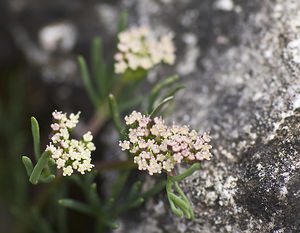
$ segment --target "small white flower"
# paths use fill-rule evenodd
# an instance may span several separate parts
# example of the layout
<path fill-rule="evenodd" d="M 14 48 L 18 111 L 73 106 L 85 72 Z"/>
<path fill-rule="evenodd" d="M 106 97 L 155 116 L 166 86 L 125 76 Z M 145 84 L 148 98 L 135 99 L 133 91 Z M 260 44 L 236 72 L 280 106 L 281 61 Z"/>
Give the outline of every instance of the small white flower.
<path fill-rule="evenodd" d="M 94 151 L 96 148 L 94 144 L 95 143 L 90 142 L 86 145 L 89 151 Z"/>
<path fill-rule="evenodd" d="M 60 125 L 56 123 L 55 124 L 51 124 L 51 126 L 52 130 L 57 131 L 60 129 Z"/>
<path fill-rule="evenodd" d="M 183 156 L 179 153 L 175 153 L 174 155 L 174 159 L 177 163 L 181 163 L 181 161 L 183 158 Z"/>
<path fill-rule="evenodd" d="M 91 142 L 93 139 L 93 137 L 90 131 L 87 132 L 87 133 L 83 135 L 83 138 L 84 142 Z"/>
<path fill-rule="evenodd" d="M 63 159 L 60 158 L 56 160 L 57 168 L 60 168 L 64 167 L 66 161 Z"/>
<path fill-rule="evenodd" d="M 135 111 L 133 111 L 129 116 L 125 116 L 125 119 L 126 125 L 130 125 L 134 123 L 140 119 L 141 118 L 140 113 L 138 113 Z"/>
<path fill-rule="evenodd" d="M 52 157 L 53 159 L 57 159 L 61 157 L 62 156 L 62 152 L 64 152 L 60 149 L 56 149 L 56 150 L 52 152 Z"/>
<path fill-rule="evenodd" d="M 48 151 L 52 153 L 54 153 L 56 151 L 56 147 L 55 147 L 50 143 L 51 144 L 46 146 L 46 151 Z"/>
<path fill-rule="evenodd" d="M 123 141 L 120 141 L 119 146 L 121 147 L 122 151 L 129 150 L 130 148 L 130 142 L 125 140 L 126 141 L 121 142 Z"/>
<path fill-rule="evenodd" d="M 55 145 L 60 139 L 60 134 L 54 134 L 51 138 L 52 141 Z"/>
<path fill-rule="evenodd" d="M 63 116 L 62 112 L 58 112 L 56 109 L 52 114 L 54 119 L 57 120 L 61 120 Z"/>
<path fill-rule="evenodd" d="M 69 137 L 69 132 L 67 128 L 66 127 L 62 127 L 64 128 L 61 128 L 58 134 L 56 134 L 64 139 L 68 139 Z"/>
<path fill-rule="evenodd" d="M 205 142 L 210 142 L 211 139 L 209 135 L 207 135 L 209 134 L 205 132 L 202 137 Z"/>
<path fill-rule="evenodd" d="M 142 139 L 138 141 L 138 144 L 139 148 L 144 149 L 148 147 L 148 143 L 144 140 Z"/>
<path fill-rule="evenodd" d="M 66 176 L 70 176 L 73 172 L 72 166 L 69 165 L 69 166 L 63 168 L 63 175 Z"/>

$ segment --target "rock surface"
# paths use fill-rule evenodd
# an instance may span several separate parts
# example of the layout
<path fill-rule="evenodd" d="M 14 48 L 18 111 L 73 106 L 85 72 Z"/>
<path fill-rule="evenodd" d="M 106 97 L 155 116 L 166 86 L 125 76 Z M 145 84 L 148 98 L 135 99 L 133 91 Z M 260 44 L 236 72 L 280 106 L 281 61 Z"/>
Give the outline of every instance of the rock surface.
<path fill-rule="evenodd" d="M 224 0 L 225 8 L 219 8 L 211 1 L 206 1 L 188 1 L 172 4 L 167 1 L 161 1 L 160 5 L 155 1 L 136 1 L 135 5 L 140 21 L 171 28 L 175 32 L 180 54 L 177 65 L 177 71 L 183 76 L 186 90 L 178 99 L 178 104 L 173 119 L 203 130 L 210 130 L 213 138 L 214 150 L 214 158 L 209 162 L 204 164 L 201 170 L 185 181 L 182 185 L 193 203 L 197 220 L 190 222 L 167 215 L 156 204 L 150 203 L 141 215 L 139 225 L 131 228 L 129 223 L 125 224 L 123 232 L 145 232 L 149 233 L 164 232 L 214 233 L 225 232 L 275 232 L 300 232 L 300 55 L 300 1 L 295 1 L 248 1 L 235 1 L 233 6 L 229 7 Z"/>

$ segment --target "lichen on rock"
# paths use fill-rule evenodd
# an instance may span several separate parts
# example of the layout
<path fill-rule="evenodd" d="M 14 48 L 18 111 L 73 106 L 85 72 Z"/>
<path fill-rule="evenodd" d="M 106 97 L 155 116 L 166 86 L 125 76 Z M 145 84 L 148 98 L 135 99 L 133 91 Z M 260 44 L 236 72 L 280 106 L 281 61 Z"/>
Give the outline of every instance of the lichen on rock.
<path fill-rule="evenodd" d="M 177 35 L 192 34 L 195 42 L 191 45 L 197 50 L 201 51 L 201 56 L 197 56 L 196 66 L 192 66 L 193 70 L 186 72 L 182 69 L 184 56 L 178 58 L 178 71 L 182 73 L 187 91 L 181 97 L 173 118 L 182 123 L 189 123 L 192 127 L 211 131 L 214 159 L 204 164 L 201 169 L 182 184 L 194 205 L 196 220 L 192 222 L 174 218 L 170 215 L 154 217 L 149 209 L 143 211 L 143 217 L 134 232 L 143 232 L 146 222 L 142 219 L 154 218 L 153 231 L 148 227 L 148 232 L 179 232 L 199 233 L 240 232 L 298 232 L 300 228 L 300 142 L 300 120 L 299 109 L 300 87 L 298 54 L 299 50 L 298 41 L 299 29 L 298 22 L 300 6 L 299 1 L 277 1 L 235 1 L 233 10 L 224 12 L 216 11 L 211 1 L 189 1 L 178 3 L 176 10 L 176 19 L 182 16 L 183 22 L 173 21 L 167 9 L 161 8 L 158 12 L 146 11 L 142 0 L 137 6 L 144 9 L 142 19 L 156 18 L 151 23 L 159 22 L 170 16 L 169 23 L 165 26 L 175 30 Z M 175 43 L 180 44 L 179 54 L 185 54 L 185 49 L 192 49 L 179 35 Z M 190 29 L 184 26 L 188 15 L 195 20 Z M 161 17 L 156 15 L 164 11 Z M 207 10 L 204 14 L 203 9 Z"/>

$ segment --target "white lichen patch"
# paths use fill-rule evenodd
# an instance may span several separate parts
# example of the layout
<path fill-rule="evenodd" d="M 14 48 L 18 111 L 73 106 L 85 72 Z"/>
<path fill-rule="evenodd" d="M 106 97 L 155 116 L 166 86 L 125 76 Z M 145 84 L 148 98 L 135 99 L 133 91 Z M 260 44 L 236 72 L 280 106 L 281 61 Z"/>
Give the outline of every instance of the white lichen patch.
<path fill-rule="evenodd" d="M 297 95 L 293 101 L 293 109 L 295 110 L 300 108 L 300 95 L 298 95 L 298 97 Z M 300 87 L 299 85 L 299 89 L 300 91 Z"/>
<path fill-rule="evenodd" d="M 231 0 L 219 0 L 217 1 L 216 1 L 214 5 L 215 9 L 225 11 L 232 11 L 234 8 L 234 2 Z"/>
<path fill-rule="evenodd" d="M 197 188 L 197 195 L 199 195 L 199 200 L 203 201 L 206 205 L 211 206 L 215 205 L 224 206 L 235 206 L 234 196 L 235 196 L 237 188 L 237 184 L 238 178 L 231 175 L 228 175 L 224 167 L 225 166 L 223 163 L 219 163 L 218 169 L 206 170 L 202 170 L 200 173 L 200 177 L 202 181 Z"/>
<path fill-rule="evenodd" d="M 60 23 L 51 24 L 46 26 L 40 30 L 39 35 L 39 40 L 41 47 L 45 50 L 50 51 L 61 50 L 65 52 L 70 51 L 74 46 L 76 42 L 77 38 L 77 31 L 74 25 L 68 22 L 58 22 Z"/>
<path fill-rule="evenodd" d="M 297 38 L 289 42 L 284 50 L 284 57 L 299 65 L 300 65 L 300 38 Z"/>

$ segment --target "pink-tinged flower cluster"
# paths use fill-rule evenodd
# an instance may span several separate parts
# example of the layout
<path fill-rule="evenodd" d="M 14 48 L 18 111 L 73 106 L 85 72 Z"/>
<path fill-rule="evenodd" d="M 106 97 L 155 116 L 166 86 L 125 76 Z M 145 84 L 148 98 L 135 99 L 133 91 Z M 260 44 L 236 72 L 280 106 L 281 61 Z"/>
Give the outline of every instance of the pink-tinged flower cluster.
<path fill-rule="evenodd" d="M 134 70 L 132 71 L 139 69 L 148 70 L 160 63 L 164 63 L 172 65 L 175 61 L 175 48 L 172 41 L 172 35 L 170 34 L 165 35 L 158 39 L 156 39 L 150 31 L 148 27 L 142 26 L 144 27 L 133 27 L 125 31 L 120 33 L 118 37 L 119 41 L 118 45 L 118 51 L 115 55 L 115 73 L 124 73 L 127 69 Z"/>
<path fill-rule="evenodd" d="M 76 127 L 79 117 L 80 111 L 76 115 L 72 113 L 67 117 L 66 113 L 58 112 L 56 111 L 52 113 L 53 117 L 53 123 L 51 126 L 52 130 L 51 137 L 51 141 L 46 150 L 51 152 L 52 159 L 54 159 L 58 169 L 62 168 L 64 176 L 70 176 L 75 169 L 82 174 L 86 172 L 91 170 L 94 166 L 91 162 L 91 151 L 94 151 L 96 149 L 94 144 L 92 141 L 93 137 L 90 132 L 85 133 L 81 140 L 70 139 L 70 130 Z"/>
<path fill-rule="evenodd" d="M 138 166 L 138 170 L 146 170 L 151 175 L 164 171 L 166 172 L 170 172 L 174 169 L 175 165 L 181 163 L 182 161 L 187 162 L 195 162 L 205 160 L 210 160 L 211 156 L 212 156 L 210 152 L 211 147 L 208 143 L 210 142 L 210 136 L 206 133 L 200 135 L 194 130 L 190 130 L 188 126 L 185 125 L 181 126 L 173 124 L 171 127 L 167 126 L 161 117 L 156 117 L 152 120 L 147 116 L 143 115 L 139 112 L 133 111 L 130 115 L 125 117 L 126 124 L 129 128 L 128 135 L 128 140 L 120 141 L 119 145 L 123 151 L 128 151 L 134 155 L 134 161 Z"/>

